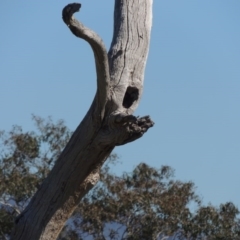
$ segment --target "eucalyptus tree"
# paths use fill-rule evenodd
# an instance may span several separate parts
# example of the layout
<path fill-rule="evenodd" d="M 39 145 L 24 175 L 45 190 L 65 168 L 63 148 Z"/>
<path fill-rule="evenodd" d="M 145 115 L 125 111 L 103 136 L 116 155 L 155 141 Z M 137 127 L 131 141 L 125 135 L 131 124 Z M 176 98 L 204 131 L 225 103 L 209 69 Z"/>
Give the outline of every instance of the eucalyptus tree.
<path fill-rule="evenodd" d="M 151 167 L 144 163 L 140 163 L 133 171 L 117 176 L 113 173 L 118 160 L 116 154 L 112 153 L 100 171 L 100 180 L 90 192 L 86 194 L 66 223 L 57 240 L 91 239 L 108 240 L 152 239 L 159 240 L 167 239 L 210 240 L 225 239 L 240 240 L 240 228 L 239 209 L 231 202 L 221 204 L 218 208 L 211 205 L 204 206 L 196 193 L 194 184 L 190 182 L 184 182 L 174 179 L 174 170 L 167 166 L 163 166 L 159 169 Z M 43 119 L 34 115 L 33 120 L 37 129 L 33 131 L 24 132 L 20 126 L 15 126 L 8 132 L 0 132 L 0 239 L 8 240 L 13 227 L 15 218 L 19 216 L 29 202 L 36 190 L 49 173 L 72 133 L 65 125 L 63 121 L 52 122 L 51 118 Z"/>
<path fill-rule="evenodd" d="M 62 12 L 63 20 L 73 34 L 89 43 L 93 51 L 95 62 L 97 78 L 97 91 L 92 103 L 86 115 L 77 128 L 56 162 L 53 168 L 25 209 L 16 219 L 14 229 L 12 233 L 12 239 L 21 240 L 36 239 L 49 240 L 56 239 L 67 220 L 71 215 L 81 200 L 98 181 L 101 167 L 112 151 L 114 147 L 134 141 L 142 136 L 154 124 L 149 116 L 139 117 L 132 115 L 139 103 L 143 88 L 144 72 L 148 54 L 152 21 L 152 0 L 115 0 L 114 19 L 114 32 L 111 46 L 108 53 L 101 38 L 93 31 L 74 18 L 73 14 L 81 9 L 81 4 L 75 3 L 67 5 Z"/>
<path fill-rule="evenodd" d="M 131 172 L 125 173 L 120 176 L 111 173 L 108 164 L 102 168 L 99 183 L 91 192 L 87 194 L 81 202 L 61 234 L 59 240 L 87 239 L 110 240 L 206 240 L 240 240 L 240 227 L 239 210 L 233 203 L 229 202 L 222 204 L 218 207 L 211 205 L 203 205 L 200 198 L 196 193 L 196 189 L 193 182 L 184 182 L 174 179 L 174 172 L 172 168 L 168 166 L 162 166 L 160 169 L 151 167 L 145 163 L 141 163 Z"/>

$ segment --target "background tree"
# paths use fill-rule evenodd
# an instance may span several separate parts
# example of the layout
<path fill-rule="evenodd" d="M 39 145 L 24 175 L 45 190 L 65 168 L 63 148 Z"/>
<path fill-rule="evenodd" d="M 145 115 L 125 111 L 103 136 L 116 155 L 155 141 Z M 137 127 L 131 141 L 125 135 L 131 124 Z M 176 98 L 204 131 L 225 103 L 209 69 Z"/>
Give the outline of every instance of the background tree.
<path fill-rule="evenodd" d="M 50 117 L 47 121 L 37 116 L 33 116 L 33 120 L 38 130 L 34 132 L 24 132 L 20 126 L 15 126 L 7 133 L 3 131 L 1 133 L 1 147 L 0 170 L 0 202 L 1 206 L 0 213 L 0 233 L 9 235 L 13 227 L 15 217 L 19 215 L 27 205 L 39 186 L 46 177 L 68 141 L 72 133 L 65 125 L 63 121 L 61 120 L 54 124 Z"/>
<path fill-rule="evenodd" d="M 35 239 L 56 239 L 65 223 L 86 193 L 98 182 L 101 167 L 116 145 L 122 145 L 140 138 L 153 124 L 152 120 L 147 116 L 139 118 L 132 115 L 139 103 L 142 94 L 144 74 L 149 47 L 152 16 L 152 0 L 145 1 L 115 0 L 114 31 L 112 43 L 108 54 L 100 37 L 75 19 L 72 15 L 80 9 L 81 4 L 75 3 L 67 5 L 63 10 L 62 14 L 63 20 L 74 35 L 87 41 L 93 50 L 95 61 L 97 80 L 97 89 L 95 97 L 89 110 L 55 163 L 51 171 L 27 206 L 15 222 L 15 226 L 12 233 L 12 239 L 20 240 Z"/>
<path fill-rule="evenodd" d="M 203 206 L 199 197 L 195 192 L 195 185 L 191 182 L 182 182 L 174 179 L 173 170 L 167 166 L 163 166 L 159 169 L 152 168 L 145 163 L 141 163 L 130 173 L 125 173 L 120 177 L 110 174 L 108 165 L 103 170 L 101 176 L 101 181 L 84 199 L 79 205 L 73 216 L 71 223 L 75 227 L 65 227 L 69 232 L 66 236 L 73 234 L 79 239 L 85 239 L 90 236 L 94 239 L 119 239 L 123 240 L 144 239 L 200 239 L 204 240 L 211 239 L 227 239 L 235 240 L 240 239 L 240 220 L 238 217 L 239 211 L 235 205 L 230 202 L 220 205 L 220 207 L 207 206 Z"/>
<path fill-rule="evenodd" d="M 101 170 L 99 183 L 84 198 L 80 203 L 74 213 L 65 226 L 58 240 L 89 239 L 171 239 L 167 236 L 177 239 L 201 239 L 210 240 L 223 239 L 240 240 L 240 221 L 238 217 L 239 211 L 233 203 L 226 203 L 218 207 L 210 206 L 203 206 L 199 197 L 195 192 L 195 185 L 191 182 L 182 182 L 174 179 L 174 170 L 167 166 L 163 166 L 159 169 L 153 168 L 144 163 L 139 164 L 132 172 L 116 176 L 111 170 L 118 160 L 117 155 L 111 154 L 107 162 Z M 23 210 L 43 180 L 51 169 L 72 133 L 65 125 L 63 121 L 53 122 L 50 118 L 46 120 L 36 116 L 32 117 L 38 131 L 24 132 L 20 126 L 14 126 L 10 132 L 1 132 L 0 180 L 0 239 L 7 239 L 14 225 L 14 220 Z"/>

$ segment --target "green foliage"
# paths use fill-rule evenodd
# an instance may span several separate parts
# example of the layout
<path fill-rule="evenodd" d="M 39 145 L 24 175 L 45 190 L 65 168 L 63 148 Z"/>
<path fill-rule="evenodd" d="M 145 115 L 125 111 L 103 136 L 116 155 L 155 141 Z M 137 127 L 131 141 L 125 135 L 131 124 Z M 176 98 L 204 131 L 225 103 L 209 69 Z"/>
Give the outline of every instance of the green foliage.
<path fill-rule="evenodd" d="M 118 159 L 117 154 L 112 154 L 102 169 L 100 180 L 96 187 L 85 196 L 59 236 L 59 240 L 77 240 L 89 237 L 96 240 L 109 239 L 135 240 L 140 239 L 167 239 L 167 236 L 173 236 L 177 239 L 234 240 L 240 240 L 240 221 L 238 217 L 239 211 L 233 203 L 226 203 L 217 208 L 212 206 L 202 206 L 200 199 L 196 194 L 194 184 L 190 182 L 175 181 L 173 169 L 167 166 L 163 166 L 159 169 L 153 168 L 144 163 L 139 164 L 131 173 L 124 173 L 121 177 L 111 173 L 111 165 L 116 164 Z M 15 125 L 9 133 L 1 132 L 0 137 L 1 150 L 0 155 L 0 239 L 6 239 L 10 233 L 15 219 L 25 207 L 43 180 L 51 169 L 72 134 L 62 120 L 55 123 L 50 119 L 45 120 L 39 117 L 32 117 L 38 131 L 32 132 L 24 132 L 21 127 Z M 191 211 L 190 206 L 195 206 L 195 211 Z"/>
<path fill-rule="evenodd" d="M 163 239 L 167 236 L 174 236 L 178 239 L 240 239 L 240 223 L 237 217 L 239 210 L 231 203 L 222 204 L 219 209 L 211 206 L 202 206 L 199 198 L 195 193 L 195 188 L 193 182 L 181 182 L 174 179 L 173 171 L 169 166 L 164 166 L 159 169 L 153 168 L 141 162 L 131 173 L 126 173 L 119 177 L 109 173 L 109 167 L 103 168 L 101 175 L 101 181 L 84 199 L 79 205 L 74 217 L 77 219 L 74 229 L 78 231 L 80 236 L 92 235 L 94 239 L 122 239 L 126 240 L 149 239 Z M 189 206 L 195 205 L 197 212 L 191 212 Z"/>
<path fill-rule="evenodd" d="M 0 156 L 0 223 L 0 234 L 9 234 L 13 226 L 13 219 L 24 209 L 42 181 L 47 175 L 59 155 L 69 139 L 71 135 L 71 133 L 65 125 L 63 121 L 59 121 L 55 124 L 50 118 L 46 120 L 36 116 L 33 116 L 33 120 L 36 126 L 37 130 L 36 132 L 24 132 L 20 126 L 13 126 L 12 130 L 7 133 L 1 131 L 0 138 L 1 153 Z"/>

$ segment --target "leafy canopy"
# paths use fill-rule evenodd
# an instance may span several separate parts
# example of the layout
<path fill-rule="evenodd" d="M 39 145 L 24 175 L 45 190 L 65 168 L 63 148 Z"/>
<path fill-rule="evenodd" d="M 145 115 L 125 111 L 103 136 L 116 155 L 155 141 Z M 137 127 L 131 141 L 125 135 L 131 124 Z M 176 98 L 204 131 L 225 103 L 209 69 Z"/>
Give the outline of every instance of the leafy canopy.
<path fill-rule="evenodd" d="M 145 239 L 168 239 L 168 235 L 175 239 L 209 239 L 240 240 L 240 221 L 238 217 L 239 211 L 233 203 L 229 202 L 216 207 L 210 205 L 203 206 L 199 197 L 195 192 L 194 183 L 175 180 L 173 168 L 164 165 L 159 169 L 151 167 L 144 163 L 140 163 L 131 173 L 124 173 L 120 176 L 111 173 L 111 169 L 117 162 L 118 158 L 116 154 L 112 154 L 101 170 L 100 180 L 93 190 L 89 192 L 79 204 L 77 209 L 67 223 L 59 237 L 60 240 L 81 239 L 112 239 L 130 240 Z M 54 123 L 50 117 L 46 120 L 33 115 L 33 120 L 36 126 L 36 131 L 24 132 L 20 126 L 14 126 L 10 132 L 1 132 L 0 137 L 1 144 L 0 159 L 0 239 L 8 239 L 16 217 L 22 212 L 37 189 L 49 172 L 72 134 L 62 120 Z"/>

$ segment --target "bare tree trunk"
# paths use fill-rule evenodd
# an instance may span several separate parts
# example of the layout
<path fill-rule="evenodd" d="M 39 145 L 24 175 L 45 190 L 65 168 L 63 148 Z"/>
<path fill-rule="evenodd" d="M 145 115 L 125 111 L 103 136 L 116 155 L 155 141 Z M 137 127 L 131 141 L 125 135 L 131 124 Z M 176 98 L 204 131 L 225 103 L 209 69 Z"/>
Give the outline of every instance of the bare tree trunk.
<path fill-rule="evenodd" d="M 99 170 L 115 146 L 122 145 L 140 138 L 154 124 L 148 116 L 139 118 L 132 115 L 139 103 L 143 87 L 144 73 L 149 47 L 152 18 L 152 0 L 115 0 L 114 25 L 114 33 L 111 47 L 108 54 L 100 37 L 75 19 L 72 15 L 79 10 L 82 5 L 76 3 L 67 5 L 63 10 L 63 19 L 73 34 L 89 43 L 94 53 L 97 76 L 97 91 L 91 107 L 66 146 L 52 170 L 21 215 L 16 220 L 16 224 L 11 239 L 18 240 L 52 240 L 57 238 L 66 221 L 71 215 L 84 195 L 99 181 Z"/>

